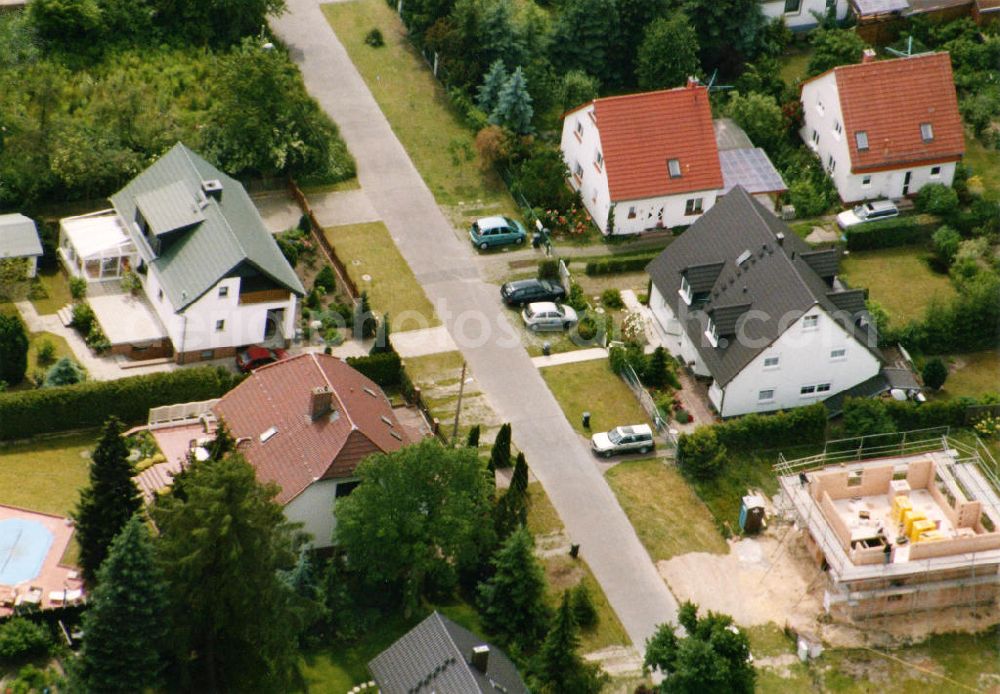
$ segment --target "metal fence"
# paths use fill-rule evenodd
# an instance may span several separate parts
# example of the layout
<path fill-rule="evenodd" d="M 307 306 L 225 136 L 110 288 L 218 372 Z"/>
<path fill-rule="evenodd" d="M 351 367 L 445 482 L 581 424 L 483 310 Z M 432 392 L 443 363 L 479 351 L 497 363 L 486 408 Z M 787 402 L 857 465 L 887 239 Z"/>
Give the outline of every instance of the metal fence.
<path fill-rule="evenodd" d="M 677 442 L 675 434 L 670 430 L 668 421 L 663 415 L 647 389 L 643 385 L 632 365 L 626 364 L 620 374 L 623 379 L 635 396 L 647 415 L 653 423 L 656 430 L 671 450 L 675 450 Z"/>

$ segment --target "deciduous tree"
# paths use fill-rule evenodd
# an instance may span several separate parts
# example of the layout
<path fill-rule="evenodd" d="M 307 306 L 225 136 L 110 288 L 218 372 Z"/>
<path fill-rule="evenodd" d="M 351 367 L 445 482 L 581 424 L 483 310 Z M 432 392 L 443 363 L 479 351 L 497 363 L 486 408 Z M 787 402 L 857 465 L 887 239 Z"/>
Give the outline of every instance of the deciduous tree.
<path fill-rule="evenodd" d="M 860 62 L 866 45 L 863 39 L 851 29 L 821 29 L 813 32 L 810 39 L 814 49 L 807 68 L 809 76 L 816 75 L 838 66 Z"/>
<path fill-rule="evenodd" d="M 684 12 L 677 12 L 668 17 L 657 18 L 646 28 L 638 51 L 635 70 L 638 85 L 643 89 L 651 90 L 683 86 L 689 76 L 694 76 L 699 72 L 698 47 L 698 36 Z"/>
<path fill-rule="evenodd" d="M 80 546 L 80 562 L 84 578 L 89 584 L 93 583 L 113 541 L 129 520 L 142 507 L 142 499 L 133 480 L 134 468 L 128 459 L 129 451 L 122 436 L 124 426 L 118 418 L 112 417 L 105 422 L 100 438 L 91 458 L 89 485 L 82 491 L 75 515 L 77 540 Z"/>
<path fill-rule="evenodd" d="M 764 50 L 768 40 L 766 19 L 763 14 L 759 0 L 685 0 L 684 8 L 695 29 L 698 39 L 702 68 L 708 73 L 717 68 L 725 75 L 737 75 L 745 62 L 753 60 Z"/>
<path fill-rule="evenodd" d="M 603 85 L 612 86 L 618 83 L 619 77 L 614 59 L 619 45 L 619 28 L 615 0 L 576 0 L 564 4 L 553 28 L 553 35 L 550 51 L 550 57 L 556 69 L 564 73 L 574 69 L 581 70 L 598 78 Z"/>
<path fill-rule="evenodd" d="M 161 572 L 155 560 L 153 544 L 142 518 L 137 514 L 132 517 L 111 544 L 107 557 L 98 572 L 98 586 L 90 595 L 88 608 L 83 617 L 84 643 L 72 677 L 79 691 L 128 694 L 155 689 L 161 682 L 163 663 L 161 654 L 164 649 L 166 596 L 166 589 Z"/>
<path fill-rule="evenodd" d="M 351 495 L 338 501 L 335 508 L 338 541 L 346 553 L 352 569 L 371 586 L 397 591 L 407 609 L 415 609 L 422 594 L 433 587 L 446 590 L 455 587 L 460 574 L 478 568 L 483 560 L 482 551 L 492 545 L 489 493 L 475 450 L 465 447 L 450 450 L 430 439 L 389 454 L 370 456 L 355 471 L 361 482 Z"/>
<path fill-rule="evenodd" d="M 15 314 L 11 315 L 0 313 L 0 381 L 4 381 L 9 385 L 17 385 L 23 380 L 27 367 L 27 362 L 29 342 L 24 324 L 19 315 Z"/>
<path fill-rule="evenodd" d="M 726 107 L 726 113 L 743 129 L 754 144 L 765 149 L 772 157 L 776 157 L 786 145 L 787 137 L 784 118 L 781 108 L 772 96 L 755 93 L 743 95 L 733 92 Z"/>

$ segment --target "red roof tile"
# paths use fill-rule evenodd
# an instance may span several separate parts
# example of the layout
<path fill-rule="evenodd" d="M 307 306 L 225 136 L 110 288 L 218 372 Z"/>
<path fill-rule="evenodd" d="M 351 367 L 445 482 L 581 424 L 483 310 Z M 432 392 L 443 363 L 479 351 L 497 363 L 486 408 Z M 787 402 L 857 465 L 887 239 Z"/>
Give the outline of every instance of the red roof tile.
<path fill-rule="evenodd" d="M 834 68 L 853 172 L 869 171 L 894 168 L 925 162 L 957 161 L 965 152 L 963 127 L 958 107 L 950 59 L 948 53 L 935 53 L 922 56 L 870 62 Z M 869 150 L 858 151 L 856 134 L 859 130 L 867 133 Z M 920 126 L 928 122 L 933 130 L 933 140 L 924 142 Z"/>
<path fill-rule="evenodd" d="M 400 425 L 388 400 L 376 384 L 337 358 L 321 354 L 304 354 L 259 368 L 243 382 L 220 399 L 213 409 L 237 439 L 246 438 L 237 448 L 254 467 L 260 481 L 275 482 L 282 488 L 277 501 L 285 505 L 316 480 L 349 477 L 359 462 L 372 453 L 393 451 L 412 441 L 411 433 Z M 331 408 L 336 414 L 326 414 L 313 421 L 311 416 L 312 390 L 327 385 L 333 390 Z M 262 443 L 260 435 L 273 426 L 277 432 Z"/>
<path fill-rule="evenodd" d="M 623 201 L 712 189 L 721 189 L 723 184 L 707 88 L 698 86 L 599 99 L 595 99 L 595 113 L 612 201 Z M 668 172 L 668 162 L 672 158 L 680 162 L 681 177 L 671 178 Z"/>

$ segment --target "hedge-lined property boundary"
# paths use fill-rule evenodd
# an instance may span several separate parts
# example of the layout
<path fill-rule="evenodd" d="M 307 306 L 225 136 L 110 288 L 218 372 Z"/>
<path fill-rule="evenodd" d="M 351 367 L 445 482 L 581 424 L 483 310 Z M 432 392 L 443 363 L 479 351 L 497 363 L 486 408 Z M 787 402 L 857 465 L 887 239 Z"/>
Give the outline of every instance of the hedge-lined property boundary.
<path fill-rule="evenodd" d="M 939 225 L 934 218 L 926 214 L 916 216 L 903 216 L 859 225 L 849 228 L 846 233 L 847 249 L 851 251 L 871 250 L 927 243 Z"/>
<path fill-rule="evenodd" d="M 593 259 L 586 262 L 584 270 L 585 274 L 589 276 L 605 275 L 618 273 L 642 271 L 662 251 L 639 255 L 622 257 L 608 257 Z"/>
<path fill-rule="evenodd" d="M 347 357 L 346 363 L 373 381 L 381 387 L 393 387 L 402 385 L 403 374 L 401 357 L 394 351 L 359 357 Z"/>
<path fill-rule="evenodd" d="M 149 408 L 221 397 L 239 382 L 240 377 L 220 367 L 198 367 L 167 372 L 128 377 L 110 381 L 93 381 L 62 387 L 0 394 L 0 440 L 24 439 L 35 435 L 69 430 L 99 427 L 112 414 L 130 425 L 146 422 Z"/>
<path fill-rule="evenodd" d="M 747 449 L 753 447 L 774 448 L 784 446 L 796 446 L 804 444 L 821 443 L 825 440 L 828 415 L 826 407 L 820 402 L 809 406 L 768 414 L 749 414 L 713 425 L 719 442 L 730 448 L 737 449 Z"/>

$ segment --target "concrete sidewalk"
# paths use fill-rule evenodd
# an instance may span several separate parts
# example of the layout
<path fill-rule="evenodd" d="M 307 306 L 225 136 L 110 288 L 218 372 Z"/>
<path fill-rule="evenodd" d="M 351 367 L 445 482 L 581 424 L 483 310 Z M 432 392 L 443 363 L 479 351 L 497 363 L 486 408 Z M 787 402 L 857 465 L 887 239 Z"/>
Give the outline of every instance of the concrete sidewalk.
<path fill-rule="evenodd" d="M 393 347 L 402 358 L 416 357 L 459 350 L 445 325 L 437 327 L 396 333 L 391 333 L 390 339 Z"/>
<path fill-rule="evenodd" d="M 603 348 L 597 347 L 587 349 L 571 351 L 544 356 L 533 357 L 532 362 L 537 368 L 541 368 L 560 365 L 608 358 L 608 351 Z"/>
<path fill-rule="evenodd" d="M 288 0 L 288 11 L 271 23 L 300 67 L 307 89 L 338 125 L 357 163 L 360 184 L 474 372 L 481 389 L 503 421 L 512 422 L 514 440 L 546 490 L 572 541 L 577 544 L 634 644 L 641 650 L 661 622 L 676 621 L 677 604 L 579 436 L 575 433 L 509 323 L 495 288 L 481 281 L 473 248 L 459 239 L 414 166 L 337 37 L 326 22 L 315 0 Z"/>

